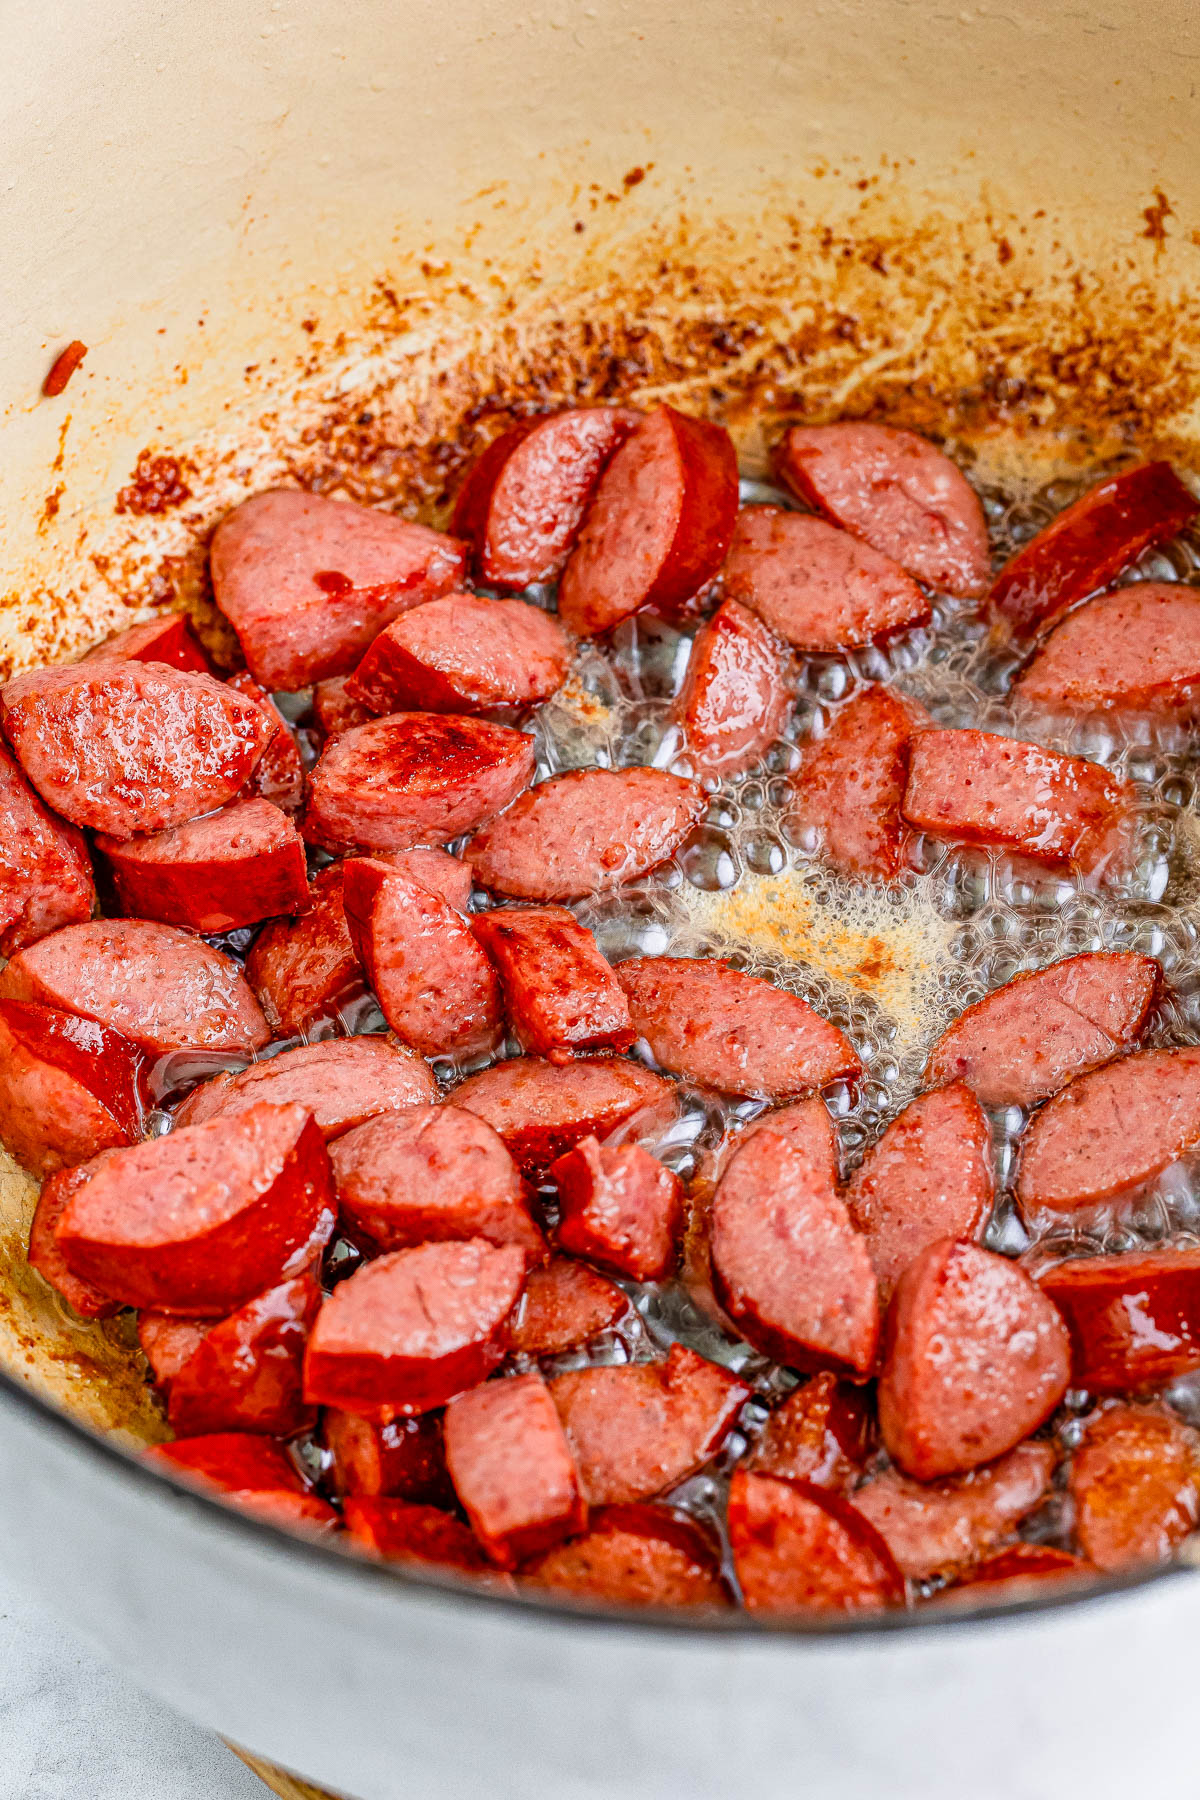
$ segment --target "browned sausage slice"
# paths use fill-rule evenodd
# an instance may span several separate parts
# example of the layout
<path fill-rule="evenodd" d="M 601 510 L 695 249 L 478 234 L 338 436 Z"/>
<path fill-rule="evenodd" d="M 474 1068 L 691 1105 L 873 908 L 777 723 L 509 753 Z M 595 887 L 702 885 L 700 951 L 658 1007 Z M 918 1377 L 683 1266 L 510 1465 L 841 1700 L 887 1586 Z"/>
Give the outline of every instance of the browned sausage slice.
<path fill-rule="evenodd" d="M 1194 713 L 1200 684 L 1200 593 L 1184 583 L 1141 582 L 1095 598 L 1063 619 L 1014 684 L 1013 695 L 1042 707 L 1069 712 L 1109 709 L 1165 716 Z"/>
<path fill-rule="evenodd" d="M 524 1284 L 526 1252 L 516 1245 L 496 1246 L 479 1238 L 464 1242 L 427 1243 L 368 1262 L 339 1284 L 321 1309 L 309 1341 L 305 1365 L 305 1395 L 310 1402 L 370 1414 L 382 1407 L 401 1414 L 429 1411 L 486 1379 L 506 1354 L 506 1323 Z"/>
<path fill-rule="evenodd" d="M 598 1509 L 590 1519 L 587 1534 L 555 1548 L 521 1570 L 522 1581 L 591 1602 L 617 1606 L 671 1608 L 728 1606 L 729 1596 L 720 1572 L 718 1547 L 709 1534 L 684 1513 L 664 1506 L 636 1504 Z"/>
<path fill-rule="evenodd" d="M 322 1300 L 321 1288 L 307 1271 L 273 1287 L 204 1331 L 199 1341 L 168 1383 L 168 1419 L 177 1436 L 184 1438 L 214 1432 L 245 1431 L 287 1438 L 312 1425 L 315 1417 L 302 1398 L 302 1365 L 305 1342 Z M 142 1314 L 141 1326 L 150 1315 Z"/>
<path fill-rule="evenodd" d="M 96 899 L 91 861 L 81 833 L 49 810 L 0 743 L 0 829 L 6 852 L 0 862 L 0 954 L 8 956 L 63 926 L 91 919 Z"/>
<path fill-rule="evenodd" d="M 900 1278 L 890 1311 L 878 1397 L 880 1429 L 890 1457 L 908 1474 L 923 1482 L 973 1469 L 1005 1453 L 1040 1426 L 1063 1398 L 1070 1372 L 1070 1348 L 1066 1328 L 1054 1306 L 1016 1263 L 970 1244 L 946 1240 L 927 1248 Z"/>
<path fill-rule="evenodd" d="M 568 1063 L 576 1052 L 602 1049 L 627 1050 L 635 1041 L 628 1003 L 615 973 L 598 948 L 592 934 L 566 909 L 557 907 L 497 909 L 472 919 L 474 934 L 498 971 L 508 1022 L 526 1050 L 557 1063 Z"/>
<path fill-rule="evenodd" d="M 71 1269 L 123 1304 L 201 1317 L 223 1316 L 302 1266 L 333 1228 L 334 1198 L 328 1158 L 316 1126 L 302 1107 L 261 1105 L 233 1119 L 218 1120 L 106 1154 L 70 1198 L 55 1229 L 58 1247 Z"/>
<path fill-rule="evenodd" d="M 736 775 L 758 762 L 782 730 L 792 699 L 785 680 L 780 646 L 762 621 L 735 600 L 727 598 L 697 634 L 691 648 L 684 683 L 672 709 L 672 717 L 683 730 L 686 755 L 700 776 Z"/>
<path fill-rule="evenodd" d="M 805 747 L 800 767 L 793 778 L 794 794 L 789 821 L 795 832 L 812 835 L 824 860 L 846 875 L 893 880 L 913 863 L 912 834 L 903 817 L 902 810 L 913 733 L 931 722 L 918 703 L 886 687 L 870 686 L 837 712 L 824 737 Z"/>
<path fill-rule="evenodd" d="M 857 421 L 789 429 L 777 451 L 775 468 L 786 485 L 850 532 L 889 557 L 916 578 L 953 595 L 974 598 L 985 592 L 989 574 L 988 538 L 981 503 L 965 476 L 945 454 L 914 432 Z"/>
<path fill-rule="evenodd" d="M 137 1334 L 139 1345 L 150 1367 L 154 1381 L 165 1393 L 199 1346 L 215 1322 L 208 1319 L 188 1319 L 161 1312 L 147 1310 L 137 1314 Z"/>
<path fill-rule="evenodd" d="M 1079 1547 L 1094 1566 L 1107 1572 L 1167 1560 L 1177 1545 L 1194 1530 L 1200 1517 L 1200 1436 L 1164 1408 L 1117 1405 L 1093 1418 L 1074 1457 L 1070 1480 Z"/>
<path fill-rule="evenodd" d="M 846 1491 L 855 1484 L 870 1448 L 872 1436 L 871 1410 L 862 1389 L 824 1370 L 794 1390 L 771 1414 L 748 1466 L 759 1472 Z"/>
<path fill-rule="evenodd" d="M 882 1535 L 903 1575 L 915 1581 L 948 1574 L 992 1551 L 1040 1503 L 1048 1488 L 1057 1458 L 1051 1443 L 1029 1441 L 1019 1445 L 995 1463 L 964 1476 L 934 1484 L 916 1482 L 891 1467 L 855 1491 L 851 1503 Z"/>
<path fill-rule="evenodd" d="M 679 1344 L 672 1345 L 665 1362 L 586 1368 L 560 1375 L 549 1385 L 579 1471 L 585 1501 L 596 1506 L 650 1498 L 675 1486 L 713 1457 L 727 1436 L 750 1390 L 737 1376 Z"/>
<path fill-rule="evenodd" d="M 936 1596 L 937 1603 L 977 1605 L 985 1601 L 1035 1598 L 1042 1583 L 1053 1584 L 1065 1578 L 1080 1578 L 1096 1574 L 1093 1565 L 1077 1555 L 1046 1544 L 1017 1542 L 962 1571 L 951 1586 Z"/>
<path fill-rule="evenodd" d="M 751 609 L 780 637 L 804 653 L 829 653 L 864 646 L 894 633 L 928 623 L 933 613 L 929 598 L 896 562 L 848 532 L 817 518 L 775 507 L 753 505 L 740 513 L 723 576 L 725 595 Z"/>
<path fill-rule="evenodd" d="M 58 1222 L 71 1196 L 91 1178 L 92 1164 L 86 1163 L 49 1175 L 44 1182 L 31 1223 L 27 1254 L 29 1264 L 83 1318 L 90 1320 L 109 1318 L 120 1310 L 119 1304 L 72 1272 L 66 1263 L 58 1246 L 55 1234 Z"/>
<path fill-rule="evenodd" d="M 805 1001 L 761 978 L 746 975 L 715 958 L 634 958 L 618 966 L 617 975 L 628 998 L 634 1026 L 661 1066 L 700 1084 L 726 1092 L 779 1098 L 801 1094 L 861 1075 L 862 1064 L 843 1033 L 821 1017 Z"/>
<path fill-rule="evenodd" d="M 121 838 L 166 829 L 225 804 L 241 791 L 272 737 L 272 727 L 261 706 L 205 674 L 189 673 L 157 664 L 99 659 L 72 665 L 38 669 L 9 681 L 0 692 L 3 729 L 26 775 L 48 805 L 74 823 Z"/>
<path fill-rule="evenodd" d="M 568 1257 L 555 1257 L 543 1267 L 531 1269 L 519 1307 L 510 1325 L 510 1341 L 514 1352 L 533 1357 L 551 1357 L 578 1348 L 612 1327 L 630 1311 L 626 1295 L 615 1284 Z"/>
<path fill-rule="evenodd" d="M 995 734 L 967 729 L 922 731 L 913 738 L 903 812 L 910 824 L 937 837 L 1006 849 L 1051 866 L 1070 865 L 1089 875 L 1122 868 L 1128 856 L 1127 834 L 1134 790 L 1094 763 Z"/>
<path fill-rule="evenodd" d="M 130 1143 L 141 1136 L 144 1062 L 138 1047 L 114 1030 L 70 1013 L 13 1000 L 0 1000 L 0 1140 L 21 1165 L 40 1176 L 75 1165 L 107 1149 Z"/>
<path fill-rule="evenodd" d="M 557 621 L 539 608 L 520 600 L 497 600 L 464 593 L 434 600 L 393 622 L 372 644 L 346 686 L 346 695 L 376 714 L 408 710 L 470 714 L 504 708 L 527 708 L 549 699 L 564 682 L 571 660 L 570 641 Z"/>
<path fill-rule="evenodd" d="M 1041 970 L 1021 974 L 964 1011 L 933 1048 L 925 1075 L 931 1083 L 963 1081 L 985 1107 L 1031 1106 L 1053 1094 L 1074 1077 L 1102 1065 L 1140 1037 L 1156 998 L 1161 971 L 1156 960 L 1130 952 L 1092 952 L 1070 957 Z"/>
<path fill-rule="evenodd" d="M 456 536 L 472 542 L 479 574 L 485 583 L 519 589 L 557 576 L 577 536 L 587 506 L 605 464 L 642 415 L 622 407 L 573 408 L 546 418 L 520 422 L 492 442 L 474 462 L 458 495 L 451 527 Z"/>
<path fill-rule="evenodd" d="M 216 1491 L 224 1500 L 271 1523 L 320 1529 L 337 1528 L 338 1513 L 306 1484 L 284 1446 L 273 1440 L 247 1433 L 221 1433 L 163 1443 L 143 1453 L 143 1460 L 151 1466 L 201 1488 Z"/>
<path fill-rule="evenodd" d="M 762 1130 L 740 1148 L 718 1184 L 712 1207 L 710 1243 L 714 1289 L 723 1307 L 750 1343 L 780 1362 L 804 1371 L 830 1367 L 866 1376 L 876 1359 L 880 1325 L 876 1280 L 865 1241 L 852 1227 L 847 1210 L 828 1177 L 830 1122 L 817 1120 L 815 1110 L 811 1145 Z"/>
<path fill-rule="evenodd" d="M 568 629 L 584 638 L 606 632 L 645 605 L 672 608 L 690 600 L 716 575 L 728 549 L 738 507 L 738 469 L 733 443 L 725 429 L 662 405 L 645 417 L 624 441 L 603 472 L 559 584 L 559 614 Z"/>
<path fill-rule="evenodd" d="M 212 1118 L 236 1116 L 263 1100 L 277 1105 L 296 1101 L 311 1113 L 326 1142 L 378 1115 L 433 1101 L 439 1092 L 431 1070 L 413 1050 L 378 1036 L 361 1036 L 347 1039 L 327 1039 L 279 1053 L 236 1074 L 222 1073 L 194 1089 L 175 1114 L 175 1127 L 202 1123 Z"/>
<path fill-rule="evenodd" d="M 448 1508 L 454 1505 L 454 1493 L 445 1464 L 441 1415 L 431 1413 L 380 1422 L 329 1407 L 322 1413 L 322 1439 L 332 1458 L 332 1480 L 337 1492 L 344 1496 L 380 1497 L 387 1496 Z"/>
<path fill-rule="evenodd" d="M 490 1559 L 507 1570 L 583 1529 L 587 1518 L 575 1465 L 550 1392 L 540 1374 L 527 1374 L 482 1385 L 450 1402 L 445 1415 L 446 1462 L 460 1502 L 477 1537 Z"/>
<path fill-rule="evenodd" d="M 1043 1208 L 1063 1213 L 1107 1201 L 1150 1179 L 1200 1141 L 1200 1047 L 1140 1051 L 1077 1078 L 1035 1115 L 1022 1141 L 1016 1193 L 1023 1214 Z"/>
<path fill-rule="evenodd" d="M 1097 486 L 1071 505 L 1011 557 L 992 584 L 989 606 L 1019 634 L 1033 633 L 1053 621 L 1064 610 L 1103 587 L 1150 545 L 1166 540 L 1182 530 L 1197 513 L 1197 501 L 1165 461 L 1140 464 Z"/>
<path fill-rule="evenodd" d="M 281 919 L 268 923 L 252 947 L 246 961 L 246 976 L 275 1035 L 298 1036 L 312 1021 L 334 1016 L 364 991 L 364 973 L 350 935 L 343 903 L 344 863 L 321 870 L 312 883 L 309 909 L 296 920 Z"/>
<path fill-rule="evenodd" d="M 437 1508 L 392 1498 L 352 1498 L 345 1503 L 344 1516 L 349 1537 L 358 1549 L 384 1561 L 418 1565 L 431 1565 L 481 1575 L 488 1571 L 495 1581 L 509 1581 L 495 1573 L 469 1527 L 456 1517 Z"/>
<path fill-rule="evenodd" d="M 312 705 L 318 728 L 327 738 L 352 727 L 368 722 L 373 715 L 370 710 L 348 694 L 347 685 L 350 679 L 349 675 L 332 678 L 316 683 L 313 688 Z"/>
<path fill-rule="evenodd" d="M 439 1107 L 418 1106 L 379 1115 L 335 1142 L 331 1155 L 342 1221 L 352 1236 L 384 1251 L 395 1251 L 430 1241 L 482 1238 L 496 1244 L 519 1244 L 537 1259 L 545 1252 L 541 1235 L 530 1214 L 525 1187 L 503 1142 L 481 1118 L 453 1104 Z"/>
<path fill-rule="evenodd" d="M 607 892 L 646 874 L 673 855 L 707 809 L 703 790 L 695 782 L 654 769 L 639 767 L 615 771 L 596 768 L 568 772 L 538 784 L 473 839 L 464 852 L 482 886 L 515 898 L 557 902 Z"/>
<path fill-rule="evenodd" d="M 735 1571 L 746 1608 L 753 1613 L 829 1613 L 873 1611 L 906 1605 L 905 1583 L 883 1539 L 842 1496 L 812 1485 L 739 1469 L 734 1474 L 729 1494 L 728 1527 Z"/>
<path fill-rule="evenodd" d="M 350 935 L 386 1019 L 400 1039 L 425 1055 L 478 1055 L 494 1049 L 503 1035 L 503 1012 L 500 985 L 496 973 L 467 922 L 447 901 L 401 869 L 374 859 L 360 858 L 346 862 L 343 883 L 343 902 Z"/>
<path fill-rule="evenodd" d="M 475 828 L 506 806 L 527 786 L 535 771 L 534 739 L 503 726 L 470 717 L 425 713 L 400 713 L 343 731 L 329 742 L 312 775 L 303 829 L 307 839 L 332 851 L 356 849 L 389 851 L 442 843 Z"/>
<path fill-rule="evenodd" d="M 158 923 L 136 920 L 98 920 L 65 928 L 17 953 L 0 976 L 0 996 L 70 1011 L 116 1030 L 153 1055 L 189 1047 L 242 1053 L 258 1049 L 269 1041 L 270 1031 L 247 984 L 232 961 L 191 934 Z"/>
<path fill-rule="evenodd" d="M 97 846 L 109 864 L 121 906 L 127 914 L 207 934 L 221 933 L 275 916 L 299 912 L 307 906 L 309 892 L 304 845 L 291 822 L 279 808 L 262 799 L 249 799 L 163 832 L 128 840 L 97 835 Z"/>
<path fill-rule="evenodd" d="M 211 666 L 185 614 L 172 613 L 164 617 L 131 627 L 100 643 L 88 652 L 85 659 L 106 658 L 154 662 L 191 672 L 209 672 Z"/>
<path fill-rule="evenodd" d="M 288 812 L 296 812 L 303 806 L 306 789 L 305 773 L 298 745 L 287 723 L 266 691 L 246 672 L 242 671 L 228 679 L 226 686 L 254 700 L 260 707 L 270 727 L 271 734 L 266 747 L 244 791 L 247 796 L 258 796 Z"/>
<path fill-rule="evenodd" d="M 434 848 L 415 848 L 410 850 L 384 853 L 377 859 L 400 871 L 445 901 L 457 912 L 464 915 L 468 914 L 473 882 L 471 869 L 465 862 L 443 850 Z"/>
<path fill-rule="evenodd" d="M 273 490 L 249 498 L 221 521 L 212 541 L 211 567 L 215 601 L 237 632 L 253 677 L 269 690 L 293 690 L 352 670 L 378 632 L 403 611 L 458 587 L 465 572 L 466 547 L 443 534 L 369 507 L 292 490 Z"/>
<path fill-rule="evenodd" d="M 682 1225 L 682 1186 L 677 1176 L 641 1146 L 603 1147 L 591 1135 L 552 1164 L 549 1174 L 557 1186 L 560 1204 L 558 1241 L 565 1249 L 614 1272 L 639 1281 L 664 1280 L 675 1268 Z"/>
<path fill-rule="evenodd" d="M 1152 1251 L 1071 1258 L 1038 1277 L 1040 1285 L 1065 1319 L 1072 1343 L 1072 1384 L 1103 1395 L 1161 1386 L 1200 1367 L 1200 1250 L 1164 1249 Z"/>
<path fill-rule="evenodd" d="M 529 1174 L 540 1174 L 559 1156 L 590 1134 L 603 1139 L 620 1127 L 640 1127 L 650 1136 L 674 1119 L 678 1101 L 673 1084 L 626 1059 L 579 1059 L 561 1068 L 528 1056 L 497 1064 L 459 1084 L 452 1092 L 453 1102 L 482 1118 L 496 1130 L 519 1166 Z"/>
<path fill-rule="evenodd" d="M 932 1242 L 949 1237 L 976 1241 L 987 1223 L 993 1196 L 990 1129 L 976 1099 L 962 1083 L 919 1096 L 893 1121 L 850 1178 L 846 1195 L 851 1222 L 864 1236 L 879 1281 L 880 1303 L 885 1307 L 902 1272 Z"/>

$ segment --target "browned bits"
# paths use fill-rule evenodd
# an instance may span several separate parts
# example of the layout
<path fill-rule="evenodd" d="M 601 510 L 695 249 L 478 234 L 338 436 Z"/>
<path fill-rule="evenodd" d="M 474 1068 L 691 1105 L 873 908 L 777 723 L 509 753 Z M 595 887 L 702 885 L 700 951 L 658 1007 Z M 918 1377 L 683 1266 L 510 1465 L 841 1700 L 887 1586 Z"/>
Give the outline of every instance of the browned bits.
<path fill-rule="evenodd" d="M 62 393 L 86 355 L 88 347 L 81 340 L 73 340 L 55 359 L 42 384 L 42 395 L 49 398 L 56 397 Z"/>
<path fill-rule="evenodd" d="M 158 515 L 182 504 L 191 497 L 191 490 L 184 478 L 184 465 L 180 458 L 170 454 L 155 455 L 148 449 L 140 452 L 131 482 L 117 491 L 115 510 L 119 513 L 131 513 L 137 515 Z"/>

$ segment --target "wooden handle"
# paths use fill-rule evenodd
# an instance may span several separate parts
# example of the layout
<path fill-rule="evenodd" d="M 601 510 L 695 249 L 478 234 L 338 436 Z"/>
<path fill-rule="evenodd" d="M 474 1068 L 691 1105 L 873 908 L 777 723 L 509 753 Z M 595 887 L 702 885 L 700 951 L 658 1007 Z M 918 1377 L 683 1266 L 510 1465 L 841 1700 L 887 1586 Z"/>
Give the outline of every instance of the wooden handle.
<path fill-rule="evenodd" d="M 229 1742 L 227 1747 L 281 1800 L 338 1800 L 338 1797 L 284 1772 Z"/>

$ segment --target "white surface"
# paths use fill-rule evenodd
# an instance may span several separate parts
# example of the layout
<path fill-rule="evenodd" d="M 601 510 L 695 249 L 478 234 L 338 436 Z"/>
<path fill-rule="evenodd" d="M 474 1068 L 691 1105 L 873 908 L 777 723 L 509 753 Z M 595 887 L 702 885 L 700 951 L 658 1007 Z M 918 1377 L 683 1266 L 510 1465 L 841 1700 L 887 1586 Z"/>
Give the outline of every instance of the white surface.
<path fill-rule="evenodd" d="M 0 1569 L 0 1800 L 269 1800 L 268 1791 L 219 1741 L 146 1696 L 15 1590 Z"/>

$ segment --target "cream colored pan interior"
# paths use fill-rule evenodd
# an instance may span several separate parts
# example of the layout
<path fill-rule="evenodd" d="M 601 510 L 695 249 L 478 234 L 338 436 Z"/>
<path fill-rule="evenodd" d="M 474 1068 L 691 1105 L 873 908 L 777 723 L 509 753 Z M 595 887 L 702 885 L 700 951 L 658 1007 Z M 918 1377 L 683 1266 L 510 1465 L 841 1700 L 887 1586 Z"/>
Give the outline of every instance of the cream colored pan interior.
<path fill-rule="evenodd" d="M 75 651 L 162 605 L 204 610 L 204 543 L 214 520 L 246 492 L 295 480 L 439 520 L 459 466 L 504 406 L 594 398 L 670 401 L 729 423 L 753 472 L 779 414 L 872 414 L 947 435 L 999 470 L 1019 435 L 1051 469 L 1134 442 L 1196 467 L 1200 440 L 1200 26 L 1191 0 L 971 0 L 957 8 L 922 0 L 546 0 L 252 0 L 61 0 L 52 8 L 0 0 L 5 29 L 0 88 L 0 673 Z M 10 1168 L 4 1177 L 0 1359 L 94 1423 L 145 1437 L 159 1429 L 125 1325 L 82 1331 L 22 1264 L 32 1185 Z M 38 398 L 52 355 L 72 337 L 88 343 L 88 358 L 59 400 Z"/>

